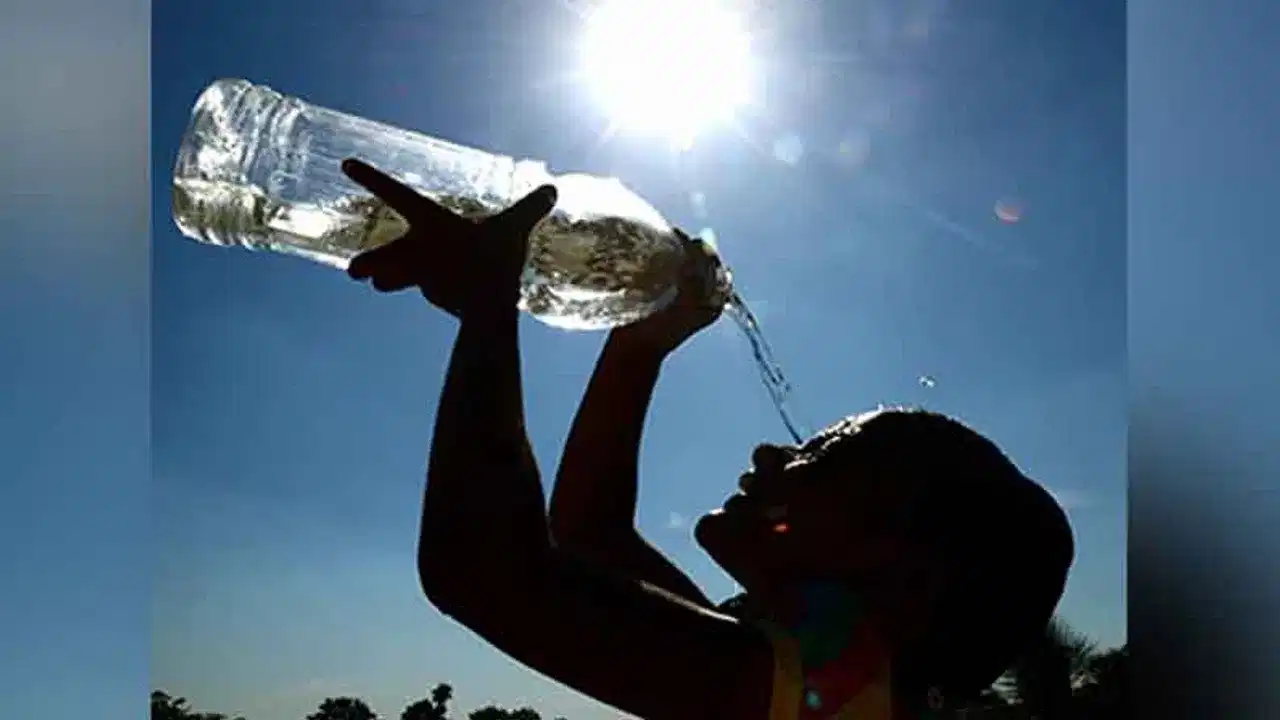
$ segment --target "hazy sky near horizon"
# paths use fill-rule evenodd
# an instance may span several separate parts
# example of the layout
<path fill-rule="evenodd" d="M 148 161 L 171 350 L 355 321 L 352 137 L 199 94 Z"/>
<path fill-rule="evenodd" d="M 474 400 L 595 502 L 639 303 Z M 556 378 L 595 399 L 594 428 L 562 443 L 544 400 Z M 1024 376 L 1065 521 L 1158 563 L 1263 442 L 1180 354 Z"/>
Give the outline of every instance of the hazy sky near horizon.
<path fill-rule="evenodd" d="M 318 0 L 301 12 L 283 5 L 226 0 L 217 4 L 155 3 L 153 26 L 153 464 L 156 486 L 153 682 L 207 709 L 241 713 L 252 720 L 302 717 L 326 695 L 357 693 L 389 717 L 441 680 L 454 684 L 460 706 L 533 704 L 547 716 L 610 717 L 617 714 L 524 670 L 438 614 L 418 596 L 412 559 L 425 450 L 454 325 L 413 296 L 379 297 L 336 272 L 296 259 L 205 247 L 180 237 L 170 218 L 168 187 L 173 156 L 192 101 L 216 77 L 244 77 L 327 106 L 503 153 L 546 160 L 556 170 L 618 175 L 684 228 L 711 228 L 793 381 L 800 417 L 816 426 L 880 403 L 920 403 L 957 415 L 992 437 L 1067 504 L 1078 536 L 1078 561 L 1061 611 L 1071 623 L 1109 645 L 1123 641 L 1126 464 L 1124 6 L 1109 2 L 963 4 L 945 0 L 775 3 L 756 17 L 767 83 L 760 104 L 742 115 L 744 134 L 712 132 L 681 155 L 653 138 L 600 137 L 608 121 L 579 84 L 569 82 L 578 18 L 556 0 L 459 3 Z M 756 442 L 786 439 L 742 340 L 726 320 L 684 348 L 665 369 L 647 432 L 642 471 L 641 529 L 718 598 L 733 587 L 689 540 L 689 520 L 724 499 Z M 524 331 L 528 423 L 545 478 L 550 476 L 602 336 L 557 332 L 530 322 Z M 1002 224 L 993 211 L 1001 199 L 1022 203 L 1021 222 Z"/>

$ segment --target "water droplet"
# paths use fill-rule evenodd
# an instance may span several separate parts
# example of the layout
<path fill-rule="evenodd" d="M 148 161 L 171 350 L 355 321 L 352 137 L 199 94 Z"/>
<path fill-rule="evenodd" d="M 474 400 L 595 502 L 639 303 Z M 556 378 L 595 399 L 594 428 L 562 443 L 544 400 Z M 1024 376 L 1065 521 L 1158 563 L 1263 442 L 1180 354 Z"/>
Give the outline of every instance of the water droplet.
<path fill-rule="evenodd" d="M 704 194 L 700 192 L 693 192 L 690 197 L 693 213 L 699 218 L 705 218 L 707 213 L 706 202 L 706 198 Z"/>

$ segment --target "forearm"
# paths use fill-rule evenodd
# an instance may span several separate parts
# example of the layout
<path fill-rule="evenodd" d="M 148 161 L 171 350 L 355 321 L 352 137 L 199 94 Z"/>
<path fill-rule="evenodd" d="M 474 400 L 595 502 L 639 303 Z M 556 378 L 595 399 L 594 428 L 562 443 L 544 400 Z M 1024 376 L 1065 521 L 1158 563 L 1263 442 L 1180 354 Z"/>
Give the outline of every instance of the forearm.
<path fill-rule="evenodd" d="M 646 351 L 643 346 L 626 345 L 615 332 L 607 340 L 576 415 L 566 443 L 552 496 L 551 509 L 552 530 L 558 541 L 566 541 L 583 534 L 591 536 L 612 535 L 619 537 L 634 530 L 638 488 L 638 462 L 644 425 L 663 357 L 660 353 Z"/>
<path fill-rule="evenodd" d="M 635 527 L 638 488 L 638 462 L 643 429 L 664 354 L 646 350 L 644 345 L 626 343 L 624 331 L 615 331 L 607 340 L 570 431 L 552 495 L 550 514 L 551 533 L 559 546 L 610 571 L 654 585 L 694 603 L 709 607 L 709 601 L 688 577 L 640 536 Z"/>
<path fill-rule="evenodd" d="M 463 321 L 454 346 L 437 413 L 430 454 L 419 547 L 419 567 L 424 584 L 456 582 L 459 577 L 493 576 L 515 567 L 527 568 L 538 561 L 551 548 L 538 470 L 525 432 L 518 338 L 518 318 L 514 306 L 509 310 L 489 312 Z"/>

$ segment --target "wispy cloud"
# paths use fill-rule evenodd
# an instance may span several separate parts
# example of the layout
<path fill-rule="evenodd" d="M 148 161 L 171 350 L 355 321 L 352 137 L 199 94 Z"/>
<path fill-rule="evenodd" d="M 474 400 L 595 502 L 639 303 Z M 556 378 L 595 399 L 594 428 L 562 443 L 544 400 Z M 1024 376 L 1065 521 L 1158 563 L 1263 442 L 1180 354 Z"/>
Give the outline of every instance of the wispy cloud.
<path fill-rule="evenodd" d="M 673 511 L 669 513 L 667 524 L 667 528 L 671 530 L 678 530 L 686 528 L 688 525 L 688 521 L 686 517 L 679 513 Z"/>

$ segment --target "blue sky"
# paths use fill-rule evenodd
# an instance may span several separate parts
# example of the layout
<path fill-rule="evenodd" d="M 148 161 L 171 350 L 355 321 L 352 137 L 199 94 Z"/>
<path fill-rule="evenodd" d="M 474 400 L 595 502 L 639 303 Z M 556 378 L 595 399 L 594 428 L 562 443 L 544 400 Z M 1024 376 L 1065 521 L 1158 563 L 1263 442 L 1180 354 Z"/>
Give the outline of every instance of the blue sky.
<path fill-rule="evenodd" d="M 682 227 L 711 228 L 793 381 L 800 418 L 817 425 L 882 402 L 918 402 L 961 417 L 992 437 L 1067 503 L 1079 537 L 1079 559 L 1062 611 L 1069 621 L 1108 644 L 1124 638 L 1126 364 L 1123 8 L 1102 0 L 1031 7 L 1007 0 L 974 7 L 955 2 L 777 3 L 759 17 L 768 84 L 761 106 L 744 115 L 745 136 L 710 134 L 682 156 L 652 138 L 599 138 L 608 121 L 579 85 L 560 81 L 571 68 L 577 17 L 556 0 L 516 3 L 315 2 L 304 16 L 286 6 L 230 0 L 216 4 L 156 3 L 153 22 L 153 158 L 152 467 L 155 479 L 153 684 L 193 698 L 199 706 L 265 718 L 300 717 L 326 695 L 356 692 L 389 717 L 441 680 L 455 684 L 461 706 L 526 703 L 573 718 L 612 716 L 605 709 L 522 669 L 436 614 L 418 595 L 411 563 L 425 450 L 453 326 L 414 296 L 379 297 L 336 272 L 295 259 L 204 247 L 180 237 L 169 218 L 166 181 L 190 104 L 209 80 L 242 76 L 329 106 L 471 145 L 548 161 L 555 170 L 619 175 Z M 741 338 L 726 320 L 683 349 L 665 370 L 645 442 L 640 520 L 643 531 L 718 597 L 733 587 L 690 541 L 687 519 L 721 502 L 757 442 L 785 438 Z M 524 334 L 528 422 L 545 476 L 550 476 L 602 336 L 554 331 L 529 322 Z M 1023 221 L 1004 226 L 991 211 L 1002 196 L 1025 202 Z M 916 383 L 922 373 L 938 379 L 932 390 Z"/>

